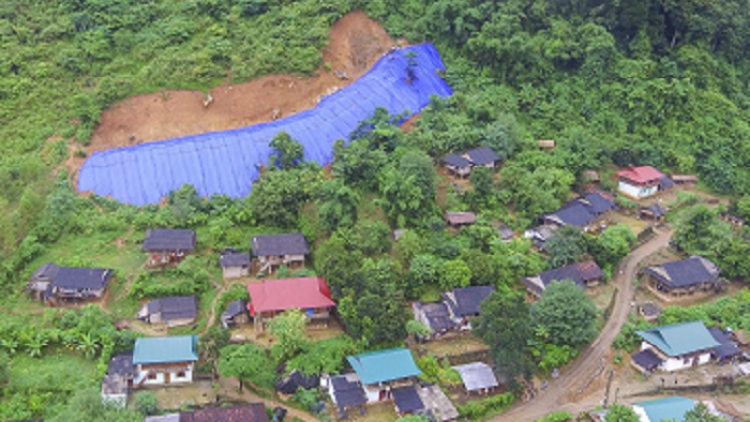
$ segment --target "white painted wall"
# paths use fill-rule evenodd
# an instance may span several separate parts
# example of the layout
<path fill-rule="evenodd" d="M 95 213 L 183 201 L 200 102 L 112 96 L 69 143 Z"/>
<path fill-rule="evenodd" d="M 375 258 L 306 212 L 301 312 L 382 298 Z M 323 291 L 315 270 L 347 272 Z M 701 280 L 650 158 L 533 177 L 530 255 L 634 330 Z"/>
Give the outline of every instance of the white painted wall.
<path fill-rule="evenodd" d="M 632 408 L 639 418 L 639 422 L 651 422 L 648 416 L 645 411 L 641 406 L 635 405 Z"/>
<path fill-rule="evenodd" d="M 378 403 L 380 400 L 380 387 L 378 386 L 367 385 L 366 387 L 365 385 L 365 392 L 367 397 L 368 403 Z"/>
<path fill-rule="evenodd" d="M 697 360 L 697 364 L 700 365 L 707 364 L 711 358 L 710 352 L 707 352 L 686 360 L 680 357 L 671 357 L 664 361 L 659 367 L 660 370 L 670 372 L 689 368 L 693 366 L 695 360 Z M 641 351 L 648 349 L 653 349 L 653 346 L 645 342 L 642 342 Z"/>
<path fill-rule="evenodd" d="M 178 372 L 171 372 L 169 378 L 169 385 L 174 384 L 181 384 L 193 382 L 193 378 L 192 365 L 191 369 L 184 371 L 186 376 L 182 377 L 177 376 Z M 146 379 L 143 383 L 143 385 L 165 385 L 165 377 L 164 373 L 157 373 L 155 378 L 151 379 Z M 139 369 L 134 380 L 134 384 L 140 384 L 142 380 L 146 377 L 147 373 L 146 371 L 141 371 L 139 367 Z"/>
<path fill-rule="evenodd" d="M 631 184 L 624 181 L 619 182 L 618 190 L 626 195 L 630 197 L 637 198 L 644 198 L 656 194 L 659 186 L 655 185 L 650 187 L 643 187 Z"/>

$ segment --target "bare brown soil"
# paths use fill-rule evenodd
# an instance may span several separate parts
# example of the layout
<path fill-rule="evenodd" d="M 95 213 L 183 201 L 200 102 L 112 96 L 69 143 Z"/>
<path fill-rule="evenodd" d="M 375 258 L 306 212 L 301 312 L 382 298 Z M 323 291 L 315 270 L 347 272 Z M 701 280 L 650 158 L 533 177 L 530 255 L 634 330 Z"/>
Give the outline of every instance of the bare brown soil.
<path fill-rule="evenodd" d="M 324 63 L 314 75 L 307 77 L 273 74 L 243 83 L 222 85 L 210 90 L 211 103 L 206 105 L 207 96 L 203 92 L 186 90 L 170 90 L 129 98 L 105 110 L 88 146 L 84 150 L 88 154 L 113 148 L 133 145 L 176 137 L 242 127 L 294 114 L 315 106 L 323 96 L 328 95 L 348 85 L 361 76 L 395 43 L 377 22 L 367 17 L 364 12 L 355 11 L 343 17 L 332 26 L 329 36 L 329 44 L 322 54 Z M 72 156 L 65 166 L 72 170 L 79 169 L 85 159 Z"/>

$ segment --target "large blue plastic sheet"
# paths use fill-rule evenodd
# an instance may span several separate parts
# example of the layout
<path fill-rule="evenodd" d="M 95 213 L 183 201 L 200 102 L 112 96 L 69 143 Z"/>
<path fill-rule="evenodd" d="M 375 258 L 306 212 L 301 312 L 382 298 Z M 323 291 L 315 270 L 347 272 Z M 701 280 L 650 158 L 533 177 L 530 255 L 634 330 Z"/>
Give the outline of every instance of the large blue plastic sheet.
<path fill-rule="evenodd" d="M 376 107 L 383 107 L 393 114 L 418 112 L 429 103 L 429 98 L 434 95 L 446 97 L 453 93 L 437 71 L 444 71 L 444 65 L 436 49 L 429 43 L 388 52 L 380 59 L 371 70 L 347 87 L 326 97 L 314 108 L 276 121 L 254 125 L 238 129 L 188 136 L 94 153 L 83 165 L 79 174 L 78 191 L 92 191 L 101 196 L 109 196 L 122 202 L 137 205 L 157 203 L 170 192 L 191 183 L 200 195 L 224 194 L 234 198 L 250 194 L 252 183 L 259 177 L 260 164 L 267 165 L 273 150 L 269 145 L 273 137 L 280 131 L 286 131 L 304 147 L 305 159 L 326 165 L 332 160 L 334 141 L 347 138 L 356 129 L 360 122 L 372 116 Z M 417 78 L 409 78 L 409 67 Z"/>

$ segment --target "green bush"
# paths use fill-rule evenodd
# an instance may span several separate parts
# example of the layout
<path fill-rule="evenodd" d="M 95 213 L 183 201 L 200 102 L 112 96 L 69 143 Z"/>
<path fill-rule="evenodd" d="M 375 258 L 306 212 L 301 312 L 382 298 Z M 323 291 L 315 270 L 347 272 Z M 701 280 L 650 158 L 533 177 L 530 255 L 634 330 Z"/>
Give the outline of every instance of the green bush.
<path fill-rule="evenodd" d="M 493 396 L 477 401 L 471 401 L 462 406 L 458 406 L 457 409 L 459 411 L 460 415 L 472 421 L 481 420 L 493 415 L 501 412 L 511 406 L 515 399 L 512 393 L 505 393 Z"/>
<path fill-rule="evenodd" d="M 553 411 L 544 417 L 537 420 L 536 422 L 565 422 L 572 421 L 573 419 L 572 415 L 566 411 Z"/>

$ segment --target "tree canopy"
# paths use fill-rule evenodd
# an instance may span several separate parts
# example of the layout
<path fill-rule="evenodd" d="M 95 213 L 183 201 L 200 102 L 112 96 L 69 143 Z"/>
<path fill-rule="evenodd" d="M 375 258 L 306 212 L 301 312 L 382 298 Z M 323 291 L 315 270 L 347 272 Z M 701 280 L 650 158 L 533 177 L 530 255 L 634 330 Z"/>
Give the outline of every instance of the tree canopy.
<path fill-rule="evenodd" d="M 579 347 L 591 341 L 597 335 L 597 311 L 592 299 L 586 295 L 582 288 L 571 280 L 562 280 L 550 284 L 545 290 L 541 298 L 534 306 L 532 312 L 535 323 L 546 328 L 549 334 L 549 339 L 554 345 Z"/>

